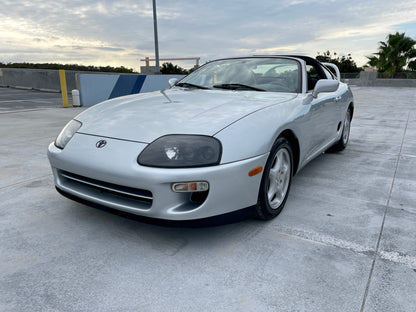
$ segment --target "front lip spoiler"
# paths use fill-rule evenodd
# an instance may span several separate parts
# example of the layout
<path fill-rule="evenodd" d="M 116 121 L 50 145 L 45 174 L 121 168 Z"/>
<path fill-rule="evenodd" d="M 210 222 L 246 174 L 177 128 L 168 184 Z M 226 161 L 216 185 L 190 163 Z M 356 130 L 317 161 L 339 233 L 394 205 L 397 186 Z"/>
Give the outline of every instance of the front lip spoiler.
<path fill-rule="evenodd" d="M 200 219 L 186 220 L 172 220 L 153 218 L 138 215 L 120 210 L 115 209 L 90 201 L 80 198 L 65 191 L 55 186 L 56 190 L 63 196 L 79 203 L 122 217 L 136 221 L 156 225 L 170 227 L 175 227 L 194 228 L 218 226 L 239 222 L 255 217 L 256 215 L 255 205 L 224 214 Z"/>

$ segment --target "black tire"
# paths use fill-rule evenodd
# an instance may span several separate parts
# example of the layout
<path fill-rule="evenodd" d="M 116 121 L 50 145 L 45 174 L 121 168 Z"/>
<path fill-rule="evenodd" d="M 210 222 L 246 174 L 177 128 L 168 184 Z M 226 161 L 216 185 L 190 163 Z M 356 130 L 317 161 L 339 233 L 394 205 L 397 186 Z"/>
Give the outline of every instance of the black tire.
<path fill-rule="evenodd" d="M 269 220 L 277 216 L 282 210 L 286 202 L 290 189 L 293 172 L 293 156 L 292 149 L 288 140 L 284 136 L 277 139 L 272 148 L 264 170 L 258 197 L 258 202 L 256 207 L 257 217 L 264 220 Z"/>
<path fill-rule="evenodd" d="M 329 147 L 328 152 L 338 152 L 344 150 L 348 144 L 350 132 L 350 128 L 352 117 L 352 113 L 350 107 L 347 111 L 344 121 L 343 126 L 343 130 L 341 136 L 341 137 L 337 143 L 330 148 Z"/>

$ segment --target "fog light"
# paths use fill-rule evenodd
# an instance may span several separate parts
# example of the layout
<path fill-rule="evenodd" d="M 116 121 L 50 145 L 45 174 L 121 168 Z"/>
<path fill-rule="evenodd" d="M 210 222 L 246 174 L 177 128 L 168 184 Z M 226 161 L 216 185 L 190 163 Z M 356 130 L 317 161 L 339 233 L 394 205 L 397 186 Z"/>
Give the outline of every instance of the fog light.
<path fill-rule="evenodd" d="M 205 181 L 199 181 L 197 182 L 192 182 L 174 183 L 172 186 L 172 190 L 175 192 L 200 192 L 207 191 L 209 188 L 209 183 Z"/>

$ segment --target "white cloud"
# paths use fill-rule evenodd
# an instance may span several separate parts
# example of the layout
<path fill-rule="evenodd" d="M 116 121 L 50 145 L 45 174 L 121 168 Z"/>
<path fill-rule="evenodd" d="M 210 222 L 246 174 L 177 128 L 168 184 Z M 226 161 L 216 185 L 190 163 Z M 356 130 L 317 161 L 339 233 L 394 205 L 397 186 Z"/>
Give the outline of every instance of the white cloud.
<path fill-rule="evenodd" d="M 220 57 L 239 55 L 285 53 L 300 53 L 312 55 L 328 50 L 346 54 L 351 52 L 354 59 L 362 66 L 366 61 L 365 56 L 375 52 L 380 40 L 384 40 L 387 34 L 396 31 L 416 33 L 416 0 L 379 1 L 371 0 L 365 2 L 356 0 L 323 1 L 287 0 L 278 2 L 270 0 L 244 2 L 235 0 L 179 0 L 175 1 L 157 0 L 160 57 L 175 57 L 200 56 L 202 62 Z M 37 62 L 75 62 L 85 64 L 122 66 L 140 68 L 139 58 L 154 56 L 152 1 L 148 0 L 92 0 L 88 1 L 74 0 L 53 1 L 49 0 L 3 0 L 0 22 L 0 62 L 20 61 Z M 192 63 L 183 66 L 191 67 Z"/>

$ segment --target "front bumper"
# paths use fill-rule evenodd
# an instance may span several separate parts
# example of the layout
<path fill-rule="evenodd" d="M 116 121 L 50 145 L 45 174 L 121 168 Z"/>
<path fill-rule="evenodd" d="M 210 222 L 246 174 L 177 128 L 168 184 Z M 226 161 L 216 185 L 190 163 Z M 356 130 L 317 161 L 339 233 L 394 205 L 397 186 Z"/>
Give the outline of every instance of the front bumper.
<path fill-rule="evenodd" d="M 135 214 L 153 218 L 172 220 L 191 220 L 205 218 L 234 211 L 251 206 L 256 205 L 262 174 L 249 177 L 248 172 L 261 165 L 264 169 L 268 154 L 243 160 L 211 167 L 171 169 L 140 166 L 137 162 L 137 157 L 147 144 L 106 138 L 107 144 L 104 148 L 96 148 L 95 144 L 101 137 L 79 134 L 75 134 L 64 150 L 59 150 L 52 142 L 48 149 L 48 156 L 53 172 L 56 187 L 65 192 L 81 199 L 101 205 Z M 208 181 L 209 185 L 208 194 L 203 194 L 203 200 L 195 200 L 191 197 L 191 193 L 179 193 L 173 192 L 171 187 L 174 182 Z"/>

